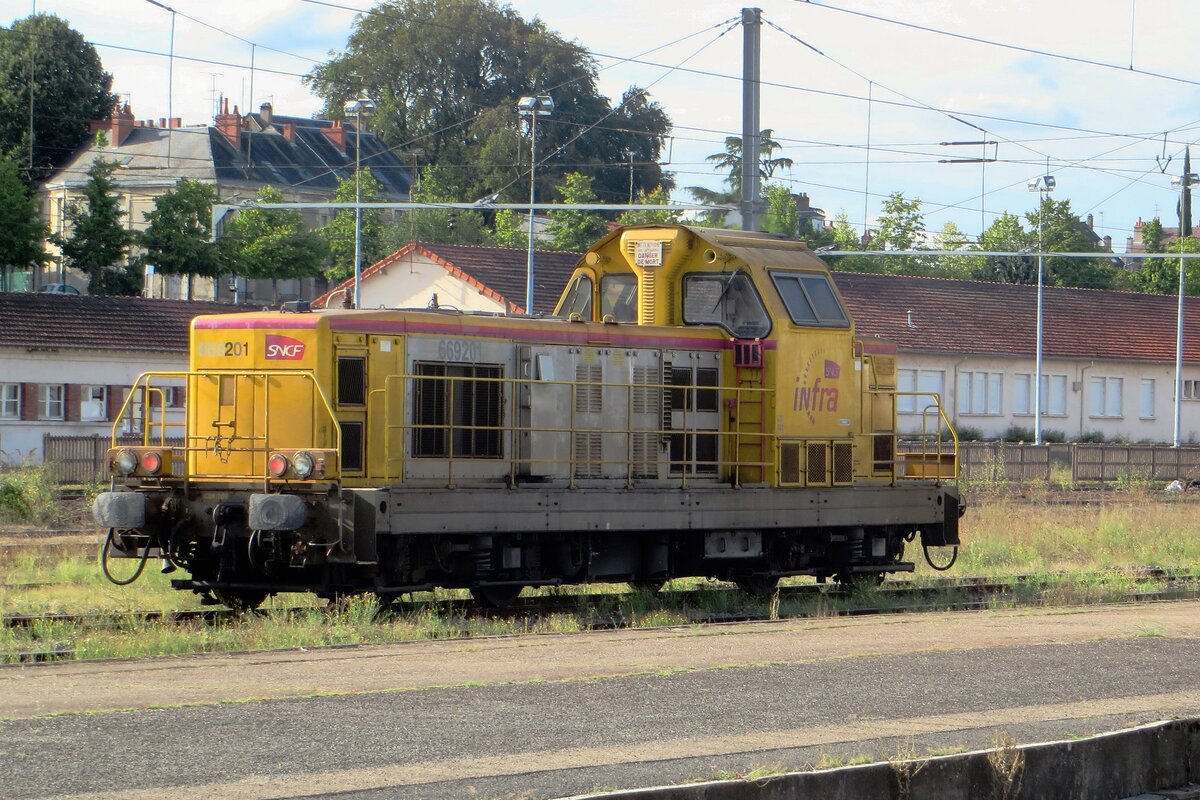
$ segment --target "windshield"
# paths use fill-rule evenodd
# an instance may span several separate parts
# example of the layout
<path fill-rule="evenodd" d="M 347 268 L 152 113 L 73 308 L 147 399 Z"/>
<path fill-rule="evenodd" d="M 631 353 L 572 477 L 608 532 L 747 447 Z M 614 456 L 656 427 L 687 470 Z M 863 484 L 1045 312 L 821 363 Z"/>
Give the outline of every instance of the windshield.
<path fill-rule="evenodd" d="M 741 271 L 730 274 L 702 274 L 690 275 L 685 278 L 683 290 L 683 310 L 685 322 L 692 324 L 716 324 L 722 326 L 737 338 L 762 338 L 770 331 L 771 323 L 762 301 L 749 276 Z"/>
<path fill-rule="evenodd" d="M 615 322 L 637 322 L 637 288 L 636 277 L 631 274 L 610 274 L 602 277 L 600 283 L 600 306 L 601 320 L 611 317 Z"/>

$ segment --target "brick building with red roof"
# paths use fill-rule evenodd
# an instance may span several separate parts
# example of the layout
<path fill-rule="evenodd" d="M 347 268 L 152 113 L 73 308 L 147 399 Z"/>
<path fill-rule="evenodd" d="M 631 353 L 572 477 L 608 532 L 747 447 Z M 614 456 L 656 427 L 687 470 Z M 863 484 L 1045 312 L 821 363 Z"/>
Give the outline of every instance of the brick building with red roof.
<path fill-rule="evenodd" d="M 133 298 L 7 292 L 0 294 L 0 463 L 41 462 L 45 435 L 110 435 L 113 422 L 138 375 L 145 371 L 187 371 L 190 322 L 198 314 L 225 313 L 237 310 L 226 304 Z M 182 422 L 184 394 L 182 380 L 168 399 L 168 422 Z"/>

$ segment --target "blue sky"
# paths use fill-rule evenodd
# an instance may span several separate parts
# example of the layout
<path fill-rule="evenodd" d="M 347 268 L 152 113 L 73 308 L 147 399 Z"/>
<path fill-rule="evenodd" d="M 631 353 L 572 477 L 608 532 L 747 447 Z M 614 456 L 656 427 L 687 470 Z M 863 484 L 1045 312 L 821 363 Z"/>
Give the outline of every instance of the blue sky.
<path fill-rule="evenodd" d="M 825 53 L 819 55 L 770 25 L 763 28 L 763 81 L 762 102 L 762 125 L 772 128 L 797 166 L 779 177 L 831 214 L 845 213 L 856 227 L 873 220 L 885 195 L 895 191 L 924 200 L 930 230 L 950 220 L 971 236 L 1001 212 L 1023 213 L 1036 203 L 1025 181 L 1044 172 L 1047 158 L 1058 183 L 1057 199 L 1068 199 L 1122 250 L 1136 220 L 1161 213 L 1167 226 L 1175 224 L 1170 175 L 1179 173 L 1183 143 L 1200 140 L 1200 87 L 1123 70 L 1107 69 L 944 37 L 793 0 L 763 0 L 763 19 Z M 742 5 L 708 0 L 635 1 L 515 0 L 510 5 L 597 53 L 631 56 L 695 34 L 644 59 L 729 75 L 727 80 L 598 57 L 601 91 L 616 98 L 631 84 L 648 85 L 678 126 L 670 151 L 678 185 L 720 185 L 703 156 L 720 150 L 724 135 L 740 133 L 741 30 L 713 26 L 738 15 Z M 1031 48 L 1175 76 L 1191 76 L 1189 50 L 1179 32 L 1200 29 L 1200 4 L 1184 0 L 1135 4 L 1135 0 L 1005 0 L 829 0 L 828 5 Z M 248 44 L 178 17 L 175 53 L 225 62 L 217 65 L 176 60 L 170 105 L 187 125 L 211 119 L 213 86 L 243 107 L 270 99 L 279 113 L 306 115 L 320 107 L 295 76 L 266 73 L 264 69 L 301 73 L 346 42 L 354 14 L 295 0 L 179 0 L 165 4 L 252 42 L 302 55 L 300 59 L 257 48 L 251 98 Z M 36 10 L 59 14 L 95 43 L 166 52 L 171 15 L 143 0 L 37 0 Z M 167 59 L 100 46 L 116 91 L 128 94 L 138 118 L 167 116 Z M 926 106 L 947 110 L 987 131 L 999 161 L 993 164 L 942 164 L 939 160 L 979 155 L 983 147 L 940 147 L 938 142 L 982 139 L 984 134 Z M 3 0 L 4 24 L 31 13 L 33 0 Z M 1176 157 L 1162 175 L 1154 159 L 1164 154 Z M 1066 130 L 1020 123 L 1041 123 L 1085 130 Z M 365 9 L 365 0 L 334 0 Z"/>

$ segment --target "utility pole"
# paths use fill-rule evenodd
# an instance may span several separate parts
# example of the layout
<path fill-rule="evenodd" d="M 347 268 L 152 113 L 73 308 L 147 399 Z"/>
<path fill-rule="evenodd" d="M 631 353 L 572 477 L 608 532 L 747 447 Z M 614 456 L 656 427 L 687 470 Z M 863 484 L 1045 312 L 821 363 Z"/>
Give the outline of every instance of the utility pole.
<path fill-rule="evenodd" d="M 758 231 L 758 207 L 761 191 L 759 170 L 760 150 L 760 60 L 761 38 L 761 8 L 742 8 L 742 24 L 744 33 L 743 54 L 742 171 L 742 188 L 741 209 L 743 231 Z"/>

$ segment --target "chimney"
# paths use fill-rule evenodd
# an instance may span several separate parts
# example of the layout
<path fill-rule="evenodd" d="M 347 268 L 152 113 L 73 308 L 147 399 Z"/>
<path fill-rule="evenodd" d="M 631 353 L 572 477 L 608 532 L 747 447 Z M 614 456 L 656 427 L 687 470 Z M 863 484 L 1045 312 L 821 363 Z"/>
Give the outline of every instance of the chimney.
<path fill-rule="evenodd" d="M 1093 214 L 1089 213 L 1087 216 L 1086 223 L 1089 230 L 1093 230 Z"/>
<path fill-rule="evenodd" d="M 270 102 L 266 102 L 260 105 L 260 116 L 264 125 L 270 125 L 272 120 L 273 108 L 272 104 Z"/>
<path fill-rule="evenodd" d="M 321 129 L 323 134 L 341 151 L 345 152 L 346 142 L 346 130 L 342 125 L 341 121 L 334 121 L 330 127 L 325 127 Z"/>
<path fill-rule="evenodd" d="M 133 128 L 133 116 L 128 103 L 125 103 L 119 111 L 114 111 L 111 122 L 110 146 L 115 147 L 121 146 L 127 138 Z"/>
<path fill-rule="evenodd" d="M 164 128 L 168 127 L 167 118 L 158 118 L 158 128 Z"/>
<path fill-rule="evenodd" d="M 236 104 L 233 113 L 229 113 L 228 98 L 224 100 L 222 113 L 216 116 L 216 128 L 235 149 L 240 149 L 241 118 Z"/>
<path fill-rule="evenodd" d="M 182 121 L 180 117 L 173 117 L 169 119 L 169 123 L 171 128 L 182 128 Z"/>
<path fill-rule="evenodd" d="M 1110 251 L 1112 250 L 1112 238 L 1109 234 L 1103 237 L 1103 245 L 1105 250 Z"/>
<path fill-rule="evenodd" d="M 295 125 L 292 123 L 284 123 L 282 127 L 282 134 L 288 142 L 294 142 L 295 136 Z"/>

